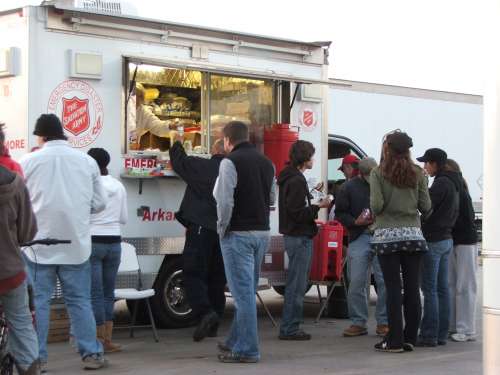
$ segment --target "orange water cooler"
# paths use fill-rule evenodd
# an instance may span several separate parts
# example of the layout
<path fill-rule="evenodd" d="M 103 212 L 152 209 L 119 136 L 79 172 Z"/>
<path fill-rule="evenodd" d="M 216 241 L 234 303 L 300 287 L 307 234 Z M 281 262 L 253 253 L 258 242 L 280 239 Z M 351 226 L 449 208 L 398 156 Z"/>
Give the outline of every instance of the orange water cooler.
<path fill-rule="evenodd" d="M 334 281 L 341 280 L 343 260 L 343 226 L 336 221 L 325 223 L 318 223 L 319 233 L 314 237 L 313 248 L 313 254 L 310 273 L 310 281 Z"/>
<path fill-rule="evenodd" d="M 285 166 L 289 159 L 288 155 L 292 144 L 298 140 L 298 132 L 291 129 L 290 124 L 274 124 L 269 128 L 264 130 L 264 153 L 274 164 L 276 168 L 276 175 L 278 175 Z"/>

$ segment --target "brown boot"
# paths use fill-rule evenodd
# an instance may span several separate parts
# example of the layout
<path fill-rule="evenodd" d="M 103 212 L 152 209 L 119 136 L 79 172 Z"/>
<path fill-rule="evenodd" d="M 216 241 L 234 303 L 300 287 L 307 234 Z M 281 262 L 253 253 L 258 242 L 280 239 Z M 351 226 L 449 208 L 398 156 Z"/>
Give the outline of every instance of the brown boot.
<path fill-rule="evenodd" d="M 353 337 L 357 336 L 366 335 L 367 333 L 367 329 L 364 327 L 359 326 L 355 325 L 351 325 L 351 326 L 344 330 L 343 335 L 345 337 Z"/>
<path fill-rule="evenodd" d="M 377 335 L 383 337 L 384 337 L 388 334 L 389 330 L 389 329 L 388 325 L 382 324 L 378 325 L 377 324 L 376 333 Z"/>
<path fill-rule="evenodd" d="M 104 345 L 105 339 L 105 325 L 97 325 L 96 328 L 96 336 L 99 341 Z"/>
<path fill-rule="evenodd" d="M 105 333 L 104 348 L 104 352 L 106 353 L 120 352 L 122 349 L 121 345 L 113 343 L 112 341 L 113 321 L 106 321 L 105 324 Z"/>

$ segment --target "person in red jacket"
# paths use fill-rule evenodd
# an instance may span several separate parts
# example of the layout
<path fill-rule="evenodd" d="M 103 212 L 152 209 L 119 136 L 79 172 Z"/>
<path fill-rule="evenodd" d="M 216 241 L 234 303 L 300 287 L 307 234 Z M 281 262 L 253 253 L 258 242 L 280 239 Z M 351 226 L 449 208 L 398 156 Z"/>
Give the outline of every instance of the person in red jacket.
<path fill-rule="evenodd" d="M 6 168 L 18 174 L 24 178 L 21 166 L 17 162 L 12 159 L 6 146 L 5 145 L 5 134 L 4 130 L 5 124 L 0 122 L 0 164 Z"/>

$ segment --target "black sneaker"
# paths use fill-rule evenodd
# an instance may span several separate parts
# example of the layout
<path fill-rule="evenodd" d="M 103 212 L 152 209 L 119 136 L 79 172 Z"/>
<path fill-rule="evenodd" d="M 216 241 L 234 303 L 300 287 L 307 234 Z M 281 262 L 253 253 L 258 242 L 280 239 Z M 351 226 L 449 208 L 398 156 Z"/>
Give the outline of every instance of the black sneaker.
<path fill-rule="evenodd" d="M 404 351 L 403 347 L 399 348 L 390 348 L 388 342 L 385 340 L 382 341 L 374 345 L 375 350 L 383 352 L 392 353 L 400 353 L 404 352 Z"/>
<path fill-rule="evenodd" d="M 311 335 L 301 330 L 300 330 L 295 333 L 290 335 L 286 335 L 280 334 L 279 337 L 280 340 L 301 341 L 307 341 L 311 339 Z"/>
<path fill-rule="evenodd" d="M 210 331 L 214 326 L 218 324 L 218 315 L 213 311 L 204 315 L 201 319 L 198 325 L 193 334 L 193 340 L 197 342 L 203 340 L 208 335 Z"/>
<path fill-rule="evenodd" d="M 219 323 L 218 323 L 214 325 L 213 325 L 211 329 L 209 331 L 207 335 L 207 337 L 217 337 L 218 333 Z"/>
<path fill-rule="evenodd" d="M 445 346 L 447 343 L 447 341 L 445 340 L 438 340 L 437 343 L 438 346 Z"/>
<path fill-rule="evenodd" d="M 222 342 L 218 342 L 217 345 L 218 350 L 222 353 L 230 353 L 232 350 L 226 344 Z"/>
<path fill-rule="evenodd" d="M 225 353 L 220 353 L 218 356 L 219 361 L 225 363 L 256 363 L 260 360 L 256 357 L 250 357 L 231 352 L 223 352 Z"/>
<path fill-rule="evenodd" d="M 437 342 L 432 340 L 426 339 L 422 339 L 422 338 L 418 340 L 416 344 L 417 347 L 435 347 L 437 346 Z"/>
<path fill-rule="evenodd" d="M 410 352 L 414 351 L 414 345 L 410 343 L 403 343 L 403 350 L 406 352 Z"/>

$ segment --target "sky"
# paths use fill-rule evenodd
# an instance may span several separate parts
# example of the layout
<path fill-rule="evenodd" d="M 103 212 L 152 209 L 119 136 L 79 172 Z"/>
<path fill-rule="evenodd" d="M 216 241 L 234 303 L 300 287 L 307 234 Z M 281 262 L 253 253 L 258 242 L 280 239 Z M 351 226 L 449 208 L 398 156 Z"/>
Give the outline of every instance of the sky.
<path fill-rule="evenodd" d="M 304 41 L 332 41 L 330 52 L 330 77 L 335 78 L 467 93 L 482 94 L 485 89 L 488 58 L 488 26 L 491 22 L 493 0 L 309 0 L 305 1 L 263 0 L 240 1 L 230 0 L 184 0 L 180 2 L 153 0 L 126 0 L 136 9 L 137 15 L 144 17 L 279 37 Z M 39 4 L 39 1 L 1 0 L 0 10 L 24 4 Z"/>

